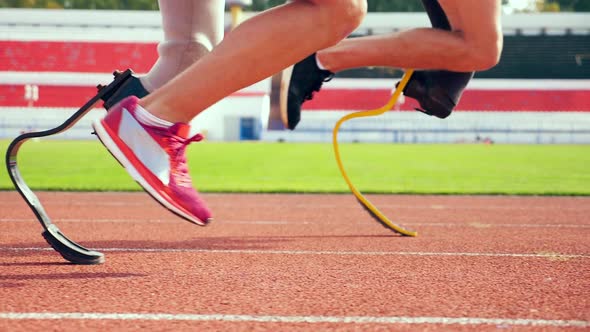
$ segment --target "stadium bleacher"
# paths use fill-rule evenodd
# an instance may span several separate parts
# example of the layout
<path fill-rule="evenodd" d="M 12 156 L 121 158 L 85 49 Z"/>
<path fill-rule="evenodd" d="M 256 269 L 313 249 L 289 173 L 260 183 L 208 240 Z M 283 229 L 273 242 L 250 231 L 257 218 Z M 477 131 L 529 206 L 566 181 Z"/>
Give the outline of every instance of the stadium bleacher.
<path fill-rule="evenodd" d="M 75 109 L 93 95 L 96 83 L 108 83 L 111 70 L 130 68 L 139 73 L 147 71 L 157 58 L 157 42 L 162 36 L 158 13 L 150 12 L 17 10 L 1 9 L 0 17 L 0 108 L 33 107 Z M 457 109 L 457 113 L 470 112 L 475 116 L 484 112 L 496 114 L 514 112 L 541 112 L 546 113 L 534 121 L 536 128 L 544 128 L 543 117 L 554 123 L 586 123 L 590 110 L 590 29 L 590 24 L 586 16 L 578 14 L 542 14 L 538 15 L 512 15 L 504 19 L 505 47 L 500 64 L 491 70 L 477 74 Z M 305 133 L 306 128 L 317 131 L 317 123 L 325 123 L 322 130 L 330 131 L 338 112 L 376 108 L 386 100 L 400 71 L 369 68 L 343 72 L 320 92 L 315 99 L 305 105 L 305 112 L 314 115 L 304 116 L 299 131 Z M 407 14 L 370 14 L 355 35 L 396 31 L 409 27 L 429 25 L 426 16 L 419 13 Z M 39 98 L 32 103 L 22 96 L 27 84 L 38 87 Z M 242 94 L 262 97 L 268 93 L 268 83 Z M 409 100 L 397 107 L 401 110 L 411 111 L 416 104 Z M 416 117 L 414 128 L 422 128 L 423 115 L 411 113 Z M 371 77 L 371 80 L 346 79 L 350 77 Z M 555 121 L 554 113 L 558 113 L 565 121 Z M 389 122 L 382 131 L 395 130 Z M 435 125 L 440 129 L 448 128 L 448 123 Z M 427 119 L 429 129 L 432 119 Z M 92 80 L 99 76 L 101 81 Z"/>

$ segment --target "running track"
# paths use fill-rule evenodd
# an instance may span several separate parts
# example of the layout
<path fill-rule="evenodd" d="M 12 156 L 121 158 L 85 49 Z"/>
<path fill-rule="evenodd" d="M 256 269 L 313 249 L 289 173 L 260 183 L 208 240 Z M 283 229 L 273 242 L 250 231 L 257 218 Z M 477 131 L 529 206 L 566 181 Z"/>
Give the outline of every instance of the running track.
<path fill-rule="evenodd" d="M 590 324 L 590 198 L 574 197 L 404 196 L 368 196 L 387 216 L 421 233 L 417 238 L 397 237 L 369 218 L 350 195 L 248 195 L 210 194 L 204 196 L 216 213 L 216 223 L 203 228 L 178 220 L 142 193 L 43 193 L 39 195 L 52 218 L 68 236 L 91 248 L 104 251 L 107 261 L 101 266 L 79 266 L 67 264 L 40 237 L 41 228 L 16 192 L 0 192 L 0 331 L 25 330 L 201 330 L 249 331 L 254 330 L 430 330 L 477 331 L 515 329 L 522 331 L 551 330 L 589 330 Z"/>

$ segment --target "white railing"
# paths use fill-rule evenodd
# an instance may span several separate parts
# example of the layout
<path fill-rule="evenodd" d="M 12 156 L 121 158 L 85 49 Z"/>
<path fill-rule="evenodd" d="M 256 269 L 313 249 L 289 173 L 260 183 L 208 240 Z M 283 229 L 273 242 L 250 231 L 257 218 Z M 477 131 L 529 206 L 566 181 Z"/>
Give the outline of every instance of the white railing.
<path fill-rule="evenodd" d="M 449 118 L 442 120 L 416 112 L 389 112 L 374 118 L 361 118 L 348 121 L 340 129 L 339 140 L 343 142 L 413 143 L 471 143 L 491 140 L 496 143 L 525 144 L 590 144 L 590 117 L 588 113 L 576 112 L 469 112 L 455 112 Z M 330 142 L 332 138 L 332 130 L 336 121 L 349 112 L 343 111 L 316 111 L 302 113 L 302 119 L 295 131 L 263 131 L 262 140 L 269 141 L 302 142 Z"/>

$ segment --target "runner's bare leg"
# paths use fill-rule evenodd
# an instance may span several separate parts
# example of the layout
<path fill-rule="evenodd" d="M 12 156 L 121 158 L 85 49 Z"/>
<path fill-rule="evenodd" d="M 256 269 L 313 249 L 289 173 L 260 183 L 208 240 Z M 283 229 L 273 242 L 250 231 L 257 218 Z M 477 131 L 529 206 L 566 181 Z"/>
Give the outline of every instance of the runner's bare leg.
<path fill-rule="evenodd" d="M 412 29 L 396 33 L 356 38 L 344 40 L 335 46 L 318 52 L 318 59 L 325 68 L 333 72 L 337 72 L 346 69 L 370 66 L 383 66 L 401 68 L 430 69 L 438 69 L 463 72 L 482 70 L 490 68 L 498 62 L 502 48 L 501 13 L 501 0 L 479 0 L 475 1 L 455 0 L 438 0 L 447 16 L 454 31 L 450 32 L 437 29 L 425 28 Z"/>

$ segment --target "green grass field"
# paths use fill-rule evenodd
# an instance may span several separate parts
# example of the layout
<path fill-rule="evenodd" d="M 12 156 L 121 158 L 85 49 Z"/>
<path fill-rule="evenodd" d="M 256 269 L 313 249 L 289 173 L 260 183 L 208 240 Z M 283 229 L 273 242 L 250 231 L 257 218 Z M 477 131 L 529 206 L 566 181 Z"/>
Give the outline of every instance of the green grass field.
<path fill-rule="evenodd" d="M 352 181 L 359 190 L 365 193 L 468 194 L 578 195 L 590 195 L 590 145 L 410 145 L 388 144 L 341 144 L 341 152 L 345 166 Z M 326 192 L 349 193 L 348 189 L 337 168 L 331 144 L 255 143 L 206 143 L 192 144 L 189 148 L 189 163 L 195 186 L 202 192 Z M 97 141 L 46 141 L 26 142 L 21 149 L 18 160 L 22 174 L 32 188 L 40 190 L 109 191 L 133 191 L 141 189 Z M 0 190 L 14 190 L 3 165 L 0 172 Z M 4 154 L 10 141 L 0 139 L 0 148 Z"/>

